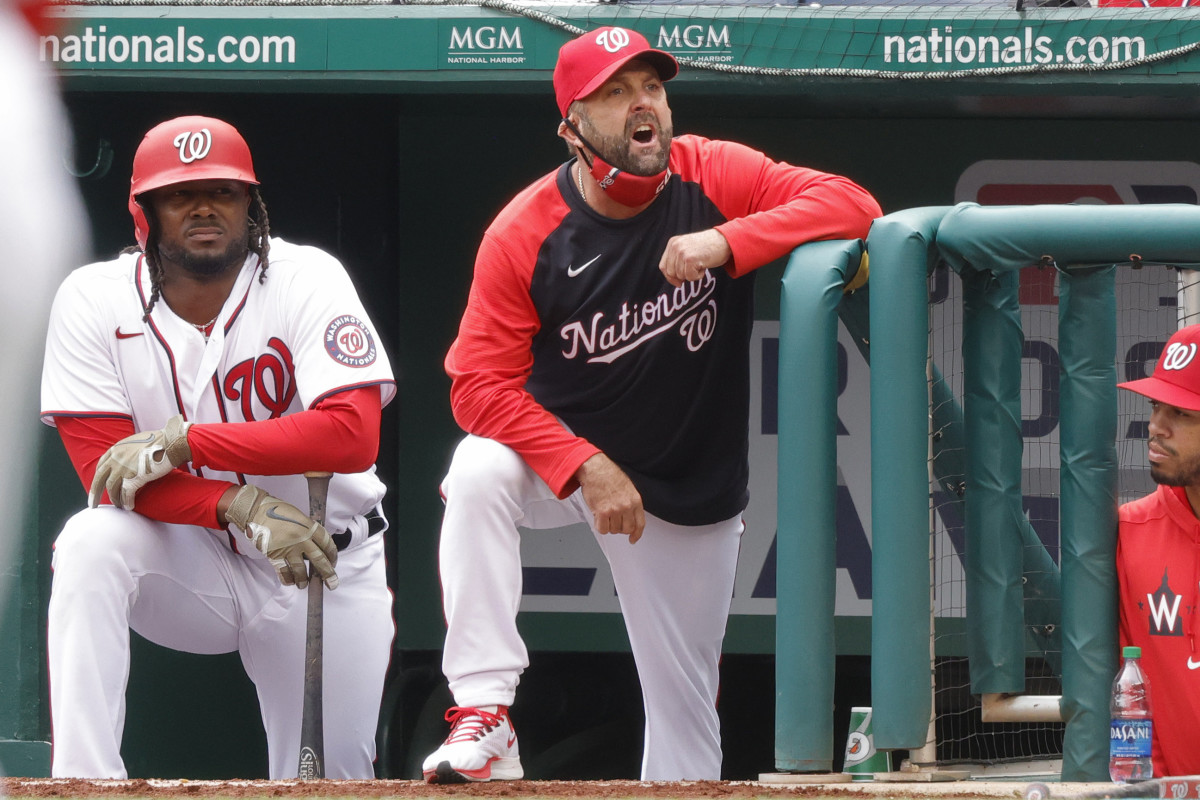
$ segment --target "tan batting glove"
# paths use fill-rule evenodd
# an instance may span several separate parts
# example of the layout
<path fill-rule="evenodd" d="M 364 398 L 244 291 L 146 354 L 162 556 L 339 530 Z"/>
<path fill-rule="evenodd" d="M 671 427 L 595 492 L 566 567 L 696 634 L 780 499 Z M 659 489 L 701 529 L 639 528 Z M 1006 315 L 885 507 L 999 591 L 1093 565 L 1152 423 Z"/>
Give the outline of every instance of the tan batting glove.
<path fill-rule="evenodd" d="M 305 588 L 310 580 L 304 560 L 311 562 L 316 573 L 330 590 L 337 588 L 338 579 L 334 569 L 337 559 L 337 549 L 326 529 L 291 504 L 271 496 L 255 486 L 245 485 L 235 494 L 225 518 L 238 527 L 251 539 L 258 550 L 266 555 L 276 570 L 282 584 Z"/>
<path fill-rule="evenodd" d="M 137 433 L 115 443 L 99 460 L 89 493 L 89 506 L 95 508 L 99 503 L 103 492 L 107 489 L 110 500 L 116 505 L 128 511 L 134 510 L 136 492 L 147 483 L 162 477 L 177 467 L 191 460 L 191 452 L 187 440 L 187 433 L 191 423 L 184 420 L 181 414 L 169 419 L 162 430 Z"/>

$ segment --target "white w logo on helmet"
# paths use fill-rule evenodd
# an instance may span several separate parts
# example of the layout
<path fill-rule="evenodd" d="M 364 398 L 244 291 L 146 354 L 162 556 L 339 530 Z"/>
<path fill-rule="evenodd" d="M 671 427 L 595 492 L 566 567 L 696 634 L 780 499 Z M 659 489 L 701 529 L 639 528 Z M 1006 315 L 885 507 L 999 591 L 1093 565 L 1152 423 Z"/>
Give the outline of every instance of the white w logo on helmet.
<path fill-rule="evenodd" d="M 630 36 L 628 31 L 622 28 L 613 28 L 602 32 L 596 38 L 596 43 L 601 46 L 609 53 L 616 53 L 630 44 Z"/>
<path fill-rule="evenodd" d="M 173 143 L 179 150 L 180 162 L 187 164 L 206 157 L 211 147 L 212 139 L 209 129 L 205 128 L 197 132 L 186 131 L 179 134 L 174 138 Z"/>
<path fill-rule="evenodd" d="M 1185 344 L 1177 342 L 1170 345 L 1161 358 L 1160 365 L 1165 370 L 1181 370 L 1188 366 L 1196 355 L 1197 347 L 1196 343 Z"/>

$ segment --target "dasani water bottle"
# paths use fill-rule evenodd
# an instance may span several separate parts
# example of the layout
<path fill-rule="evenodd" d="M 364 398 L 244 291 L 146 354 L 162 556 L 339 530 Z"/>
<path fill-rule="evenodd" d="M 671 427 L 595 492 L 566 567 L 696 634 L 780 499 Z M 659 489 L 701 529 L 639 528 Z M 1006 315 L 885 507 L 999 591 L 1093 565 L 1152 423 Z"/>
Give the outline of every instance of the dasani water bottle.
<path fill-rule="evenodd" d="M 1121 784 L 1153 778 L 1152 755 L 1152 712 L 1150 686 L 1140 665 L 1141 647 L 1127 646 L 1122 651 L 1123 663 L 1113 683 L 1110 704 L 1111 719 L 1109 773 L 1112 781 Z"/>

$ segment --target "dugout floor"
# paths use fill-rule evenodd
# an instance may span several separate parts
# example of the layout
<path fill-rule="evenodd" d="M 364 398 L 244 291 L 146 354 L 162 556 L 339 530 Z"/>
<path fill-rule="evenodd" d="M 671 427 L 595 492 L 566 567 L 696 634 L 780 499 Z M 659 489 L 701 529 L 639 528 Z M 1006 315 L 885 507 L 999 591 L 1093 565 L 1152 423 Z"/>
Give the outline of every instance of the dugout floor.
<path fill-rule="evenodd" d="M 1023 781 L 872 781 L 790 784 L 756 781 L 653 782 L 628 781 L 519 781 L 433 787 L 419 781 L 397 780 L 349 781 L 268 781 L 104 780 L 0 778 L 0 795 L 11 797 L 169 797 L 188 796 L 200 798 L 303 797 L 353 798 L 360 797 L 432 798 L 466 796 L 521 798 L 544 797 L 597 798 L 665 798 L 860 797 L 918 798 L 933 797 L 977 798 L 1022 798 L 1028 783 Z M 1050 783 L 1051 797 L 1069 798 L 1095 794 L 1112 784 L 1096 783 Z"/>

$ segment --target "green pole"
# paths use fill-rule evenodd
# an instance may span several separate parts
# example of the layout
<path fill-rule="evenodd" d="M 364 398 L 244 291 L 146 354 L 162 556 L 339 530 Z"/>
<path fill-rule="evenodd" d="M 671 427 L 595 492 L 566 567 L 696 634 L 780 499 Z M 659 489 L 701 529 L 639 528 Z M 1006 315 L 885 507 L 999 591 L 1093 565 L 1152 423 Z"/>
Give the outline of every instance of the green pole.
<path fill-rule="evenodd" d="M 1056 674 L 1061 674 L 1061 592 L 1059 568 L 1026 517 L 1022 515 L 1018 520 L 1021 538 L 1024 609 L 1024 622 L 1031 646 L 1027 654 L 1044 658 Z M 961 407 L 943 378 L 938 366 L 933 365 L 931 385 L 933 427 L 937 432 L 933 445 L 933 464 L 935 478 L 942 488 L 954 496 L 958 505 L 964 506 L 966 466 L 965 461 L 964 421 Z"/>
<path fill-rule="evenodd" d="M 863 249 L 861 240 L 814 242 L 795 249 L 784 273 L 781 291 L 778 408 L 778 481 L 775 768 L 784 772 L 829 772 L 833 763 L 833 702 L 836 661 L 834 630 L 836 579 L 836 460 L 837 310 L 848 278 L 857 270 Z"/>
<path fill-rule="evenodd" d="M 935 262 L 934 234 L 946 208 L 922 208 L 893 213 L 875 221 L 868 238 L 871 272 L 871 373 L 872 588 L 871 671 L 874 739 L 879 749 L 917 749 L 925 745 L 932 712 L 932 692 L 929 660 L 931 629 L 930 604 L 930 525 L 928 463 L 928 390 L 926 367 L 929 316 L 927 278 Z"/>
<path fill-rule="evenodd" d="M 1117 534 L 1117 459 L 1115 447 L 1117 412 L 1115 265 L 1092 270 L 1065 273 L 1060 277 L 1059 350 L 1061 363 L 1060 474 L 1063 647 L 1063 708 L 1067 726 L 1064 741 L 1062 780 L 1101 781 L 1108 779 L 1108 696 L 1117 665 L 1117 582 L 1113 557 Z"/>
<path fill-rule="evenodd" d="M 1021 501 L 1022 452 L 1020 377 L 1023 337 L 1018 300 L 1019 273 L 969 267 L 961 270 L 963 289 L 963 328 L 964 414 L 966 441 L 965 562 L 967 593 L 967 644 L 973 693 L 1012 693 L 1024 690 L 1024 638 L 1020 522 L 1024 517 Z"/>

